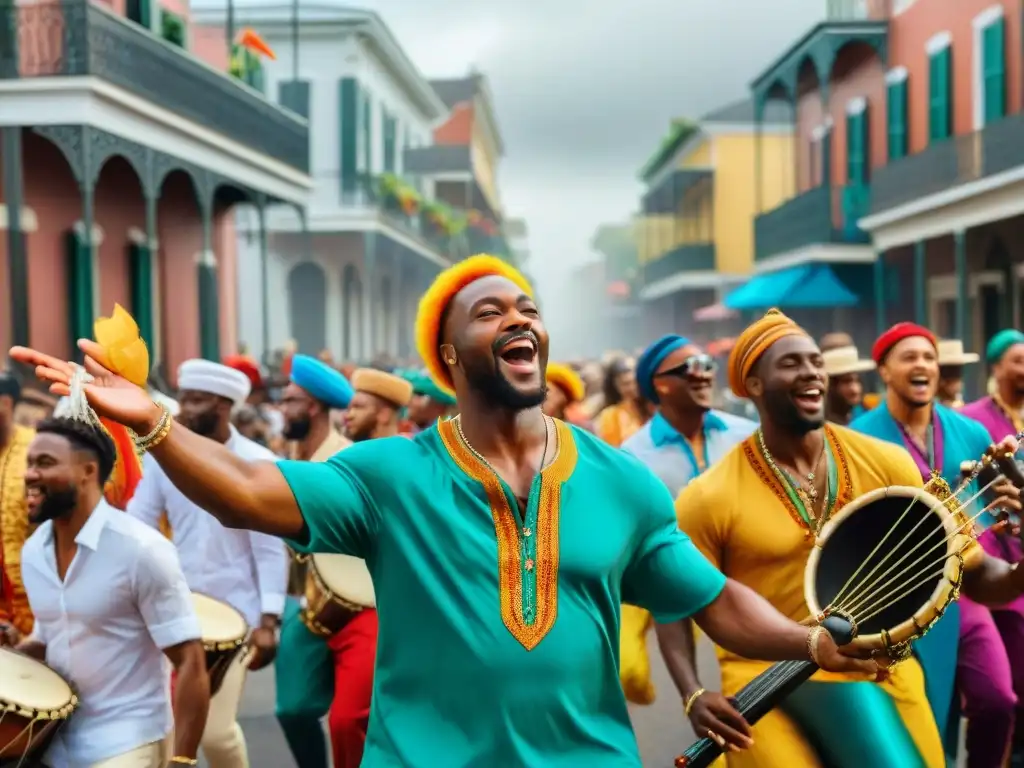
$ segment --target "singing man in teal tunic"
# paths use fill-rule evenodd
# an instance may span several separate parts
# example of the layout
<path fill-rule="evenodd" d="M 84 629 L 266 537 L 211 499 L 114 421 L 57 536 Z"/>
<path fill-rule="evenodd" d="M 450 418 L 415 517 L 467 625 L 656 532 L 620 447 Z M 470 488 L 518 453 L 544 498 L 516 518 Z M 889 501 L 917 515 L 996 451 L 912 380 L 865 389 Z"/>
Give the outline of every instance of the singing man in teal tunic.
<path fill-rule="evenodd" d="M 374 579 L 380 621 L 378 651 L 364 768 L 401 766 L 595 768 L 641 765 L 618 675 L 619 604 L 627 602 L 646 608 L 661 622 L 691 616 L 714 641 L 746 657 L 768 660 L 814 658 L 825 669 L 876 674 L 875 663 L 846 657 L 822 628 L 805 628 L 783 616 L 748 588 L 728 580 L 703 558 L 677 526 L 671 497 L 664 484 L 639 462 L 578 429 L 542 414 L 548 338 L 526 279 L 500 259 L 479 255 L 443 271 L 421 301 L 416 327 L 419 351 L 435 381 L 455 391 L 460 415 L 409 438 L 388 438 L 356 444 L 326 462 L 249 463 L 176 423 L 141 390 L 98 364 L 96 345 L 80 341 L 95 380 L 84 389 L 96 412 L 131 427 L 179 489 L 227 525 L 279 534 L 300 550 L 348 554 L 365 559 Z M 10 353 L 66 394 L 72 370 L 68 364 L 32 350 L 17 347 Z M 727 735 L 743 744 L 746 724 L 738 717 Z"/>

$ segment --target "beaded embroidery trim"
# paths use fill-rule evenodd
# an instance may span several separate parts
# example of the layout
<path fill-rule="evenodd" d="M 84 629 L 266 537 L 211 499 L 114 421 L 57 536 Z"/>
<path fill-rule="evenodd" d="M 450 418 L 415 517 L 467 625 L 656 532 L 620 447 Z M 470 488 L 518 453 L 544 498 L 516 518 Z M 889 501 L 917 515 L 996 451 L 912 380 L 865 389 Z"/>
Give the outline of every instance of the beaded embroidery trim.
<path fill-rule="evenodd" d="M 512 508 L 503 484 L 496 474 L 458 437 L 456 426 L 450 421 L 439 423 L 438 430 L 446 449 L 459 468 L 484 487 L 494 521 L 497 545 L 500 608 L 503 622 L 516 640 L 528 650 L 535 648 L 553 626 L 557 615 L 559 548 L 560 490 L 576 467 L 577 453 L 571 429 L 561 421 L 555 420 L 559 449 L 552 463 L 541 473 L 536 503 L 531 497 L 521 533 L 516 511 Z"/>

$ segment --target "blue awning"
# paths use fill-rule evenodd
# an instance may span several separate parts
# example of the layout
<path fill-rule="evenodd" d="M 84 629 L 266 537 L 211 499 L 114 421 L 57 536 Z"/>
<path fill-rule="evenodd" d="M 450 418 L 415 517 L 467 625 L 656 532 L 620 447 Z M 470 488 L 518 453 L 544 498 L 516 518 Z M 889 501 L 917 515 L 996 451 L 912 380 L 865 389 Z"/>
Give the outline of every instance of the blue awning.
<path fill-rule="evenodd" d="M 827 264 L 816 263 L 793 267 L 775 272 L 758 275 L 726 296 L 723 303 L 732 310 L 754 310 L 773 308 L 822 308 L 855 306 L 859 303 L 857 296 L 844 285 Z"/>

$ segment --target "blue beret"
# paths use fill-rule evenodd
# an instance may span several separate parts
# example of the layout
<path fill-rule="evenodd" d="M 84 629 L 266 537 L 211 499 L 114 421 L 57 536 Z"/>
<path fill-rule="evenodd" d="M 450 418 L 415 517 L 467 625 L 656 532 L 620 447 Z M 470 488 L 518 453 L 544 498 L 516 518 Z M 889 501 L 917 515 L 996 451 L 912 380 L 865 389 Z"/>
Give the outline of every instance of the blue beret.
<path fill-rule="evenodd" d="M 995 334 L 989 342 L 986 348 L 986 362 L 991 365 L 998 363 L 1001 359 L 1012 346 L 1024 343 L 1024 333 L 1015 329 L 1005 329 Z"/>
<path fill-rule="evenodd" d="M 353 388 L 343 374 L 326 364 L 312 357 L 296 353 L 293 357 L 290 381 L 302 388 L 313 398 L 335 409 L 344 409 L 348 407 L 354 393 Z"/>
<path fill-rule="evenodd" d="M 691 343 L 687 338 L 672 334 L 663 336 L 646 348 L 637 361 L 636 375 L 639 389 L 645 398 L 654 403 L 658 403 L 659 399 L 653 384 L 654 375 L 659 367 L 668 356 L 676 350 Z"/>

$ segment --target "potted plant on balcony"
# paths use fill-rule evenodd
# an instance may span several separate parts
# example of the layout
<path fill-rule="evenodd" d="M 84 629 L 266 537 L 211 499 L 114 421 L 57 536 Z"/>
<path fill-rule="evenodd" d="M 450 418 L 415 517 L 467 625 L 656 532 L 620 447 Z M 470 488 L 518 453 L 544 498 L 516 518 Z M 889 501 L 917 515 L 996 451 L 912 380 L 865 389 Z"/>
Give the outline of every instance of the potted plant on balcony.
<path fill-rule="evenodd" d="M 392 173 L 383 173 L 378 180 L 378 195 L 385 205 L 391 207 L 395 210 L 400 211 L 407 216 L 414 216 L 419 212 L 422 202 L 419 192 L 396 175 Z"/>

